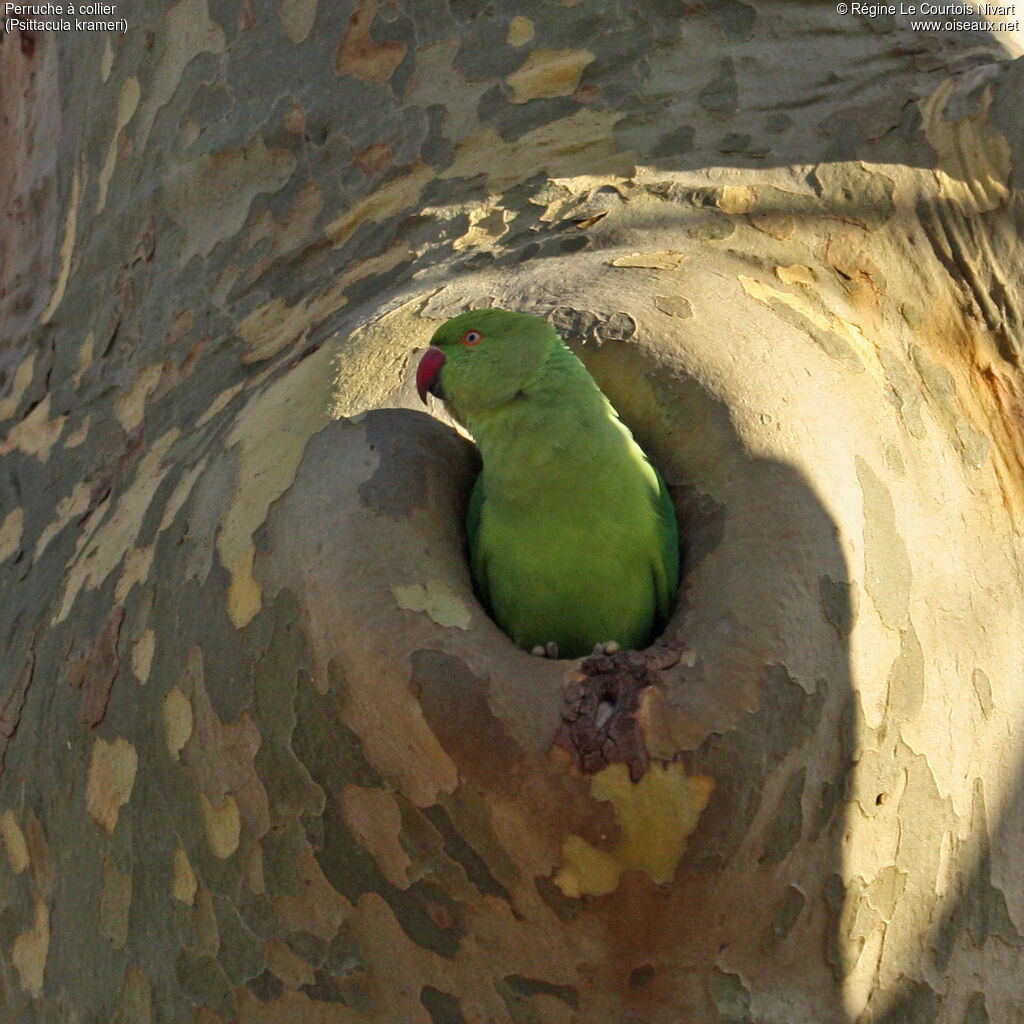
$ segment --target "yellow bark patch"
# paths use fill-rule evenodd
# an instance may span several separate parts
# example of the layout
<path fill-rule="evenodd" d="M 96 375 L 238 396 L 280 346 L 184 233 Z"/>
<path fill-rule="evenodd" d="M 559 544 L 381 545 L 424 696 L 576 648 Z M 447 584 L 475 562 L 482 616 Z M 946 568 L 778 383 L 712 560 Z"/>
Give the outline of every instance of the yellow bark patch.
<path fill-rule="evenodd" d="M 152 1000 L 150 983 L 146 973 L 133 965 L 129 965 L 125 974 L 118 1014 L 114 1019 L 119 1024 L 152 1024 Z"/>
<path fill-rule="evenodd" d="M 71 272 L 71 263 L 77 230 L 77 222 L 79 203 L 81 192 L 81 175 L 77 164 L 73 167 L 71 189 L 65 223 L 65 228 L 60 250 L 60 267 L 56 283 L 50 301 L 40 317 L 41 323 L 45 324 L 49 322 L 64 296 Z"/>
<path fill-rule="evenodd" d="M 155 493 L 170 467 L 161 465 L 166 454 L 180 434 L 179 428 L 174 428 L 155 440 L 138 464 L 133 482 L 117 499 L 114 508 L 105 515 L 95 514 L 90 521 L 89 527 L 80 538 L 74 555 L 68 564 L 63 603 L 57 619 L 58 623 L 67 617 L 81 589 L 91 589 L 102 584 L 134 546 L 143 520 Z"/>
<path fill-rule="evenodd" d="M 225 46 L 224 31 L 210 19 L 207 0 L 180 0 L 167 8 L 157 28 L 153 46 L 153 72 L 148 94 L 140 112 L 135 143 L 137 151 L 141 152 L 145 147 L 149 132 L 158 112 L 173 96 L 186 68 L 199 53 L 222 53 Z"/>
<path fill-rule="evenodd" d="M 118 869 L 112 857 L 105 855 L 102 864 L 99 915 L 99 932 L 105 937 L 118 949 L 123 948 L 127 939 L 132 888 L 132 878 Z"/>
<path fill-rule="evenodd" d="M 757 204 L 757 195 L 754 189 L 748 186 L 729 185 L 722 188 L 718 202 L 718 206 L 724 213 L 732 215 L 745 214 L 755 209 Z"/>
<path fill-rule="evenodd" d="M 622 115 L 615 112 L 584 109 L 572 115 L 544 125 L 523 134 L 512 142 L 504 141 L 492 126 L 486 126 L 465 136 L 456 147 L 454 162 L 442 173 L 445 179 L 487 174 L 486 188 L 491 192 L 500 193 L 544 171 L 552 180 L 572 174 L 583 164 L 595 175 L 627 175 L 635 169 L 635 153 L 618 149 L 613 138 L 614 125 Z"/>
<path fill-rule="evenodd" d="M 1005 136 L 991 130 L 988 121 L 988 111 L 993 98 L 992 86 L 985 87 L 977 112 L 954 121 L 947 120 L 944 110 L 956 86 L 956 80 L 951 78 L 943 82 L 922 105 L 922 115 L 926 137 L 938 154 L 938 168 L 934 171 L 942 193 L 957 203 L 967 215 L 993 210 L 1006 200 L 1011 169 L 1010 149 Z"/>
<path fill-rule="evenodd" d="M 120 808 L 129 802 L 138 765 L 137 754 L 132 744 L 124 738 L 119 738 L 110 744 L 98 736 L 94 744 L 87 776 L 86 791 L 86 805 L 90 816 L 111 834 L 116 829 Z"/>
<path fill-rule="evenodd" d="M 392 591 L 399 606 L 404 609 L 417 612 L 424 612 L 438 625 L 468 630 L 470 621 L 470 609 L 442 580 L 433 579 L 424 584 L 414 584 L 403 586 L 392 586 Z"/>
<path fill-rule="evenodd" d="M 666 250 L 643 253 L 635 253 L 613 259 L 610 264 L 615 267 L 626 268 L 639 268 L 665 270 L 673 270 L 679 267 L 686 258 L 686 254 L 676 251 Z"/>
<path fill-rule="evenodd" d="M 147 627 L 131 647 L 131 664 L 132 670 L 140 684 L 145 684 L 148 680 L 155 648 L 155 632 Z"/>
<path fill-rule="evenodd" d="M 290 989 L 298 989 L 305 985 L 313 985 L 315 981 L 313 968 L 289 949 L 281 940 L 269 939 L 265 945 L 264 950 L 268 969 Z"/>
<path fill-rule="evenodd" d="M 817 276 L 812 268 L 798 264 L 784 266 L 776 266 L 774 270 L 776 277 L 784 284 L 795 284 L 811 286 L 817 283 Z"/>
<path fill-rule="evenodd" d="M 860 326 L 844 318 L 830 314 L 825 314 L 811 305 L 804 296 L 777 290 L 755 279 L 739 274 L 739 280 L 746 293 L 770 308 L 776 302 L 791 309 L 821 331 L 833 333 L 843 340 L 858 356 L 862 365 L 871 369 L 879 378 L 884 375 L 880 360 L 874 347 L 865 335 Z"/>
<path fill-rule="evenodd" d="M 353 205 L 326 227 L 325 236 L 334 248 L 341 248 L 363 223 L 377 223 L 417 205 L 426 185 L 434 180 L 435 173 L 432 168 L 420 166 L 403 176 L 377 189 Z"/>
<path fill-rule="evenodd" d="M 231 575 L 228 596 L 228 613 L 234 624 L 240 628 L 252 620 L 262 607 L 262 587 L 255 579 L 253 572 L 255 553 L 254 548 L 250 547 L 238 554 L 234 561 L 226 567 Z"/>
<path fill-rule="evenodd" d="M 115 601 L 122 604 L 131 590 L 137 583 L 141 583 L 148 579 L 151 570 L 155 549 L 155 544 L 142 548 L 134 548 L 126 555 L 121 573 L 115 587 Z"/>
<path fill-rule="evenodd" d="M 588 50 L 571 48 L 558 50 L 540 49 L 533 51 L 519 69 L 509 75 L 506 81 L 513 92 L 511 103 L 525 103 L 532 99 L 571 95 L 578 87 L 583 70 L 597 58 Z"/>
<path fill-rule="evenodd" d="M 453 242 L 453 249 L 458 251 L 495 241 L 508 232 L 508 224 L 515 215 L 502 208 L 496 208 L 489 205 L 485 205 L 479 208 L 469 211 L 469 223 L 466 233 Z"/>
<path fill-rule="evenodd" d="M 516 16 L 511 19 L 506 40 L 510 46 L 519 47 L 532 40 L 535 34 L 534 24 L 529 18 L 522 16 Z"/>
<path fill-rule="evenodd" d="M 115 401 L 115 413 L 124 430 L 129 434 L 142 422 L 148 397 L 156 387 L 161 377 L 162 369 L 161 365 L 150 365 L 140 372 L 130 388 Z"/>
<path fill-rule="evenodd" d="M 400 811 L 392 794 L 382 789 L 372 789 L 348 784 L 341 793 L 341 805 L 345 820 L 362 845 L 373 857 L 384 876 L 399 889 L 407 889 L 410 883 L 408 871 L 411 861 L 400 843 L 402 827 Z"/>
<path fill-rule="evenodd" d="M 266 360 L 304 336 L 310 325 L 306 303 L 301 302 L 289 307 L 280 297 L 274 297 L 270 302 L 253 310 L 238 326 L 238 332 L 248 345 L 242 359 L 243 363 L 249 365 Z"/>
<path fill-rule="evenodd" d="M 317 8 L 317 0 L 279 0 L 278 7 L 278 14 L 284 31 L 293 44 L 298 45 L 307 38 L 311 30 L 315 19 Z"/>
<path fill-rule="evenodd" d="M 15 874 L 21 874 L 30 866 L 30 858 L 25 836 L 12 809 L 7 809 L 0 817 L 0 830 L 10 867 Z"/>
<path fill-rule="evenodd" d="M 670 882 L 713 789 L 713 780 L 702 776 L 688 777 L 679 762 L 664 765 L 654 761 L 639 782 L 632 783 L 626 764 L 614 763 L 592 776 L 592 793 L 597 799 L 611 802 L 623 837 L 609 850 L 596 848 L 579 836 L 569 836 L 562 845 L 564 865 L 553 880 L 567 896 L 577 897 L 583 894 L 604 895 L 615 891 L 623 871 L 641 870 L 659 885 Z"/>
<path fill-rule="evenodd" d="M 80 481 L 69 495 L 58 502 L 55 510 L 54 519 L 43 530 L 36 544 L 34 555 L 34 559 L 38 560 L 52 539 L 64 529 L 71 520 L 79 517 L 88 509 L 91 499 L 93 485 L 87 481 Z"/>
<path fill-rule="evenodd" d="M 214 855 L 220 859 L 227 859 L 238 849 L 241 829 L 241 822 L 237 803 L 229 793 L 218 805 L 214 806 L 205 794 L 200 793 L 201 816 L 209 845 Z"/>
<path fill-rule="evenodd" d="M 62 415 L 51 420 L 49 416 L 51 397 L 49 393 L 25 418 L 9 431 L 6 440 L 0 442 L 0 456 L 18 449 L 25 454 L 37 457 L 44 463 L 48 460 L 51 450 L 59 438 L 67 417 Z"/>
<path fill-rule="evenodd" d="M 312 934 L 329 941 L 335 936 L 342 922 L 351 912 L 352 906 L 327 880 L 313 854 L 307 849 L 299 853 L 294 863 L 302 883 L 296 895 L 285 894 L 277 897 L 274 904 L 280 925 L 287 930 Z M 258 888 L 250 885 L 252 891 L 263 891 L 262 883 Z M 258 851 L 260 846 L 254 845 L 253 849 Z"/>
<path fill-rule="evenodd" d="M 191 701 L 176 685 L 167 695 L 163 704 L 163 716 L 168 750 L 171 757 L 175 760 L 179 759 L 181 751 L 191 737 L 193 729 L 193 716 Z"/>
<path fill-rule="evenodd" d="M 13 948 L 12 961 L 19 974 L 21 988 L 37 999 L 42 995 L 44 973 L 48 955 L 50 940 L 50 918 L 48 906 L 41 900 L 36 898 L 33 924 L 29 930 L 19 935 L 15 940 Z"/>
<path fill-rule="evenodd" d="M 20 362 L 14 374 L 10 393 L 0 400 L 0 422 L 14 416 L 34 376 L 35 360 L 35 353 L 33 352 Z"/>
<path fill-rule="evenodd" d="M 210 405 L 203 413 L 197 421 L 197 427 L 201 427 L 218 415 L 245 387 L 245 383 L 239 383 L 219 393 Z M 205 466 L 205 459 L 203 465 Z"/>
<path fill-rule="evenodd" d="M 379 83 L 387 82 L 406 54 L 406 44 L 396 41 L 388 41 L 376 45 L 371 34 L 371 26 L 379 8 L 378 0 L 359 0 L 356 11 L 352 15 L 336 56 L 335 71 L 340 76 L 350 74 L 368 81 Z"/>
<path fill-rule="evenodd" d="M 196 895 L 198 888 L 198 881 L 186 851 L 180 847 L 175 850 L 173 865 L 173 877 L 171 894 L 174 899 L 187 905 L 194 905 Z"/>
<path fill-rule="evenodd" d="M 183 265 L 195 254 L 207 254 L 222 239 L 236 236 L 245 223 L 253 199 L 260 194 L 278 192 L 289 180 L 297 162 L 295 156 L 285 149 L 268 146 L 259 134 L 243 147 L 199 155 L 179 168 L 166 189 L 166 205 L 171 217 L 183 229 L 185 236 L 179 258 Z M 195 194 L 204 194 L 207 200 L 200 205 L 194 201 Z"/>
<path fill-rule="evenodd" d="M 259 612 L 262 600 L 262 589 L 253 576 L 254 552 L 252 534 L 262 523 L 271 504 L 291 485 L 309 438 L 329 421 L 328 400 L 330 364 L 334 354 L 327 345 L 302 361 L 289 373 L 252 396 L 241 411 L 227 442 L 228 447 L 239 446 L 238 467 L 234 489 L 217 538 L 217 548 L 221 562 L 231 575 L 228 599 L 228 612 L 235 626 L 242 628 Z"/>
<path fill-rule="evenodd" d="M 96 209 L 97 214 L 102 213 L 105 207 L 110 180 L 116 167 L 122 131 L 129 123 L 136 112 L 141 95 L 139 79 L 131 75 L 125 80 L 119 97 L 115 125 L 104 163 L 98 178 L 98 197 Z"/>
<path fill-rule="evenodd" d="M 64 439 L 64 448 L 69 449 L 77 447 L 84 443 L 87 439 L 91 422 L 91 416 L 86 415 L 76 431 L 67 435 Z"/>
<path fill-rule="evenodd" d="M 0 562 L 5 561 L 17 552 L 19 548 L 23 529 L 24 509 L 20 507 L 11 511 L 0 526 Z"/>

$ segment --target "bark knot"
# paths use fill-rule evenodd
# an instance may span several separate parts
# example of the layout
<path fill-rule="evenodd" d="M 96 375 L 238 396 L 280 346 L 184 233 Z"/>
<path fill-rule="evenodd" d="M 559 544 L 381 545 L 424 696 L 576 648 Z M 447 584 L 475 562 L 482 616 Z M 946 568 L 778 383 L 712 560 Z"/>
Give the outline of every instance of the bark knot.
<path fill-rule="evenodd" d="M 614 762 L 623 762 L 628 765 L 632 782 L 637 782 L 644 776 L 650 759 L 638 715 L 643 691 L 659 684 L 661 671 L 679 662 L 680 654 L 668 648 L 659 647 L 645 652 L 622 651 L 612 654 L 596 653 L 583 659 L 578 666 L 568 672 L 561 715 L 562 722 L 555 736 L 555 744 L 569 752 L 578 767 L 585 772 L 594 774 Z"/>

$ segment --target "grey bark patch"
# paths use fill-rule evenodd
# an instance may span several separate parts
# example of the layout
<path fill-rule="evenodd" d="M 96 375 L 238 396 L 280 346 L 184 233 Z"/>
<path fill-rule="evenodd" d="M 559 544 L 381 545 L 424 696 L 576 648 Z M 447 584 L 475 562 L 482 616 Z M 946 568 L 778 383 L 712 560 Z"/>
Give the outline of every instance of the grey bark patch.
<path fill-rule="evenodd" d="M 30 639 L 27 657 L 21 669 L 17 674 L 12 684 L 0 699 L 0 775 L 2 775 L 5 764 L 7 748 L 18 728 L 28 692 L 32 682 L 35 664 L 34 635 Z"/>
<path fill-rule="evenodd" d="M 806 902 L 803 892 L 791 884 L 774 910 L 772 918 L 762 937 L 762 949 L 770 953 L 787 937 L 798 919 Z"/>
<path fill-rule="evenodd" d="M 860 224 L 869 230 L 880 228 L 892 218 L 895 212 L 893 197 L 895 182 L 886 176 L 866 169 L 859 163 L 850 161 L 819 164 L 810 175 L 810 182 L 831 212 Z"/>
<path fill-rule="evenodd" d="M 841 637 L 848 638 L 856 619 L 857 605 L 859 601 L 859 591 L 855 583 L 834 580 L 826 574 L 821 577 L 820 586 L 825 618 L 835 627 Z"/>
<path fill-rule="evenodd" d="M 533 978 L 521 975 L 507 975 L 503 980 L 503 996 L 508 1003 L 510 995 L 513 999 L 528 999 L 536 995 L 545 995 L 561 1000 L 574 1010 L 578 1010 L 580 1003 L 578 992 L 573 986 L 553 983 L 542 979 Z"/>
<path fill-rule="evenodd" d="M 769 307 L 782 319 L 798 330 L 808 335 L 823 352 L 831 358 L 843 363 L 846 368 L 856 373 L 864 372 L 864 366 L 854 349 L 834 331 L 823 329 L 796 310 L 776 299 L 770 299 Z"/>
<path fill-rule="evenodd" d="M 551 878 L 544 876 L 535 876 L 534 881 L 536 890 L 540 897 L 562 923 L 566 923 L 578 917 L 584 906 L 582 900 L 567 896 L 554 883 Z"/>
<path fill-rule="evenodd" d="M 475 885 L 482 894 L 490 895 L 511 903 L 511 897 L 507 889 L 494 877 L 485 861 L 481 856 L 456 829 L 446 809 L 439 805 L 424 809 L 422 813 L 442 837 L 446 854 L 462 867 L 470 881 Z"/>
<path fill-rule="evenodd" d="M 658 309 L 667 315 L 682 319 L 688 319 L 694 317 L 692 304 L 686 297 L 675 295 L 673 296 L 655 296 L 653 302 Z"/>
<path fill-rule="evenodd" d="M 440 990 L 430 985 L 424 985 L 420 992 L 420 1001 L 430 1016 L 432 1024 L 466 1024 L 466 1020 L 461 1010 L 459 1001 L 455 996 Z"/>
<path fill-rule="evenodd" d="M 734 41 L 742 41 L 750 38 L 757 20 L 756 10 L 751 6 L 738 0 L 720 0 L 711 7 L 709 12 L 721 28 L 727 40 Z"/>
<path fill-rule="evenodd" d="M 715 502 L 709 495 L 700 493 L 694 487 L 687 486 L 669 488 L 679 519 L 682 558 L 681 574 L 683 578 L 695 569 L 713 552 L 719 547 L 725 537 L 726 519 L 726 505 Z M 688 411 L 686 405 L 680 405 L 681 414 L 686 415 Z"/>
<path fill-rule="evenodd" d="M 253 693 L 252 667 L 238 638 L 237 630 L 228 615 L 223 595 L 228 592 L 230 582 L 229 573 L 217 562 L 212 567 L 205 586 L 190 579 L 175 596 L 176 627 L 170 635 L 187 647 L 201 637 L 204 675 L 210 682 L 207 690 L 210 702 L 221 722 L 228 724 L 236 722 L 243 711 L 251 706 Z"/>
<path fill-rule="evenodd" d="M 299 860 L 307 845 L 307 837 L 297 821 L 293 820 L 273 829 L 263 837 L 260 844 L 262 857 L 264 883 L 267 896 L 272 899 L 284 896 L 297 896 L 301 894 L 304 882 Z"/>
<path fill-rule="evenodd" d="M 323 835 L 321 847 L 315 851 L 315 857 L 328 882 L 352 904 L 358 903 L 361 896 L 370 892 L 379 894 L 388 904 L 405 934 L 417 944 L 447 958 L 455 957 L 466 930 L 462 907 L 437 885 L 422 879 L 405 890 L 398 889 L 384 877 L 370 851 L 364 848 L 345 820 L 339 798 L 327 802 L 323 816 Z"/>
<path fill-rule="evenodd" d="M 969 1000 L 965 1011 L 964 1020 L 964 1024 L 990 1024 L 990 1018 L 987 1009 L 984 994 L 980 992 L 973 992 Z"/>
<path fill-rule="evenodd" d="M 621 312 L 612 313 L 604 322 L 597 324 L 594 333 L 599 341 L 627 341 L 636 335 L 638 329 L 636 321 L 629 314 Z"/>
<path fill-rule="evenodd" d="M 954 948 L 963 931 L 969 933 L 973 947 L 982 949 L 990 937 L 997 937 L 1011 948 L 1024 949 L 1024 940 L 1011 919 L 1004 892 L 992 885 L 991 866 L 991 851 L 983 782 L 975 778 L 971 813 L 972 829 L 964 844 L 958 862 L 969 867 L 958 873 L 955 896 L 951 911 L 940 924 L 933 943 L 939 970 L 945 971 L 953 955 Z"/>
<path fill-rule="evenodd" d="M 887 707 L 897 721 L 911 721 L 919 714 L 924 702 L 924 664 L 923 653 L 915 630 L 908 618 L 908 628 L 902 632 L 900 650 L 891 667 L 888 679 Z"/>
<path fill-rule="evenodd" d="M 234 1017 L 237 1011 L 235 998 L 224 972 L 216 960 L 209 956 L 195 954 L 184 949 L 179 955 L 176 967 L 176 976 L 183 993 L 195 1002 L 206 1007 L 214 1012 L 230 1019 Z"/>
<path fill-rule="evenodd" d="M 81 724 L 93 728 L 103 721 L 112 689 L 120 671 L 120 659 L 117 648 L 125 610 L 123 606 L 117 605 L 112 610 L 103 628 L 91 647 L 71 659 L 68 672 L 68 683 L 83 693 L 79 720 Z"/>
<path fill-rule="evenodd" d="M 216 916 L 219 945 L 217 960 L 232 986 L 240 986 L 259 976 L 265 967 L 264 943 L 243 921 L 238 911 L 228 898 L 219 895 L 214 897 L 214 911 Z"/>
<path fill-rule="evenodd" d="M 781 862 L 795 846 L 801 835 L 803 824 L 802 799 L 806 780 L 806 769 L 802 768 L 792 774 L 786 785 L 771 822 L 763 840 L 763 851 L 758 863 L 773 866 Z"/>
<path fill-rule="evenodd" d="M 312 779 L 327 793 L 337 794 L 348 784 L 369 788 L 378 788 L 383 784 L 381 777 L 366 759 L 360 738 L 338 715 L 339 700 L 344 700 L 344 682 L 340 683 L 341 691 L 339 695 L 321 695 L 317 693 L 310 678 L 304 675 L 299 681 L 296 700 L 296 724 L 292 737 L 291 746 L 297 757 L 309 772 Z"/>
<path fill-rule="evenodd" d="M 886 1013 L 883 1024 L 921 1024 L 939 1019 L 941 999 L 938 993 L 922 980 L 910 980 L 905 978 L 901 978 L 902 987 L 899 995 Z"/>
<path fill-rule="evenodd" d="M 584 341 L 592 339 L 600 320 L 596 313 L 589 310 L 582 310 L 565 306 L 557 308 L 550 313 L 548 318 L 555 330 L 563 340 L 577 340 Z"/>
<path fill-rule="evenodd" d="M 443 747 L 458 765 L 459 771 L 495 793 L 508 789 L 510 768 L 525 753 L 509 735 L 500 720 L 494 715 L 487 698 L 487 681 L 472 672 L 462 659 L 439 650 L 417 650 L 412 656 L 411 688 L 416 693 L 428 724 Z"/>
<path fill-rule="evenodd" d="M 688 230 L 687 235 L 697 241 L 721 241 L 731 236 L 735 230 L 735 225 L 730 218 L 722 214 L 713 214 L 704 221 Z"/>
<path fill-rule="evenodd" d="M 328 971 L 318 967 L 314 972 L 314 983 L 300 986 L 300 990 L 314 1002 L 327 1003 L 346 1004 L 347 1001 L 338 980 Z"/>
<path fill-rule="evenodd" d="M 717 75 L 698 93 L 698 100 L 702 107 L 714 114 L 725 117 L 735 114 L 738 103 L 738 92 L 735 71 L 735 65 L 731 57 L 720 59 Z"/>
<path fill-rule="evenodd" d="M 750 1012 L 750 992 L 744 985 L 739 975 L 723 971 L 716 966 L 710 977 L 710 988 L 720 1024 L 752 1024 L 753 1019 Z"/>
<path fill-rule="evenodd" d="M 428 465 L 444 461 L 460 462 L 473 457 L 474 446 L 448 427 L 426 414 L 415 411 L 405 411 L 402 419 L 381 411 L 368 413 L 362 421 L 365 428 L 368 448 L 378 454 L 378 465 L 370 478 L 358 488 L 360 499 L 371 509 L 395 520 L 406 519 L 425 504 L 424 494 L 428 478 Z M 414 431 L 410 429 L 408 416 L 419 420 Z M 458 480 L 463 474 L 453 471 L 447 477 Z"/>
<path fill-rule="evenodd" d="M 887 396 L 891 402 L 899 411 L 908 431 L 917 439 L 922 439 L 926 434 L 920 411 L 922 400 L 919 389 L 915 386 L 906 370 L 902 359 L 883 348 L 879 348 L 879 356 L 886 373 L 888 388 Z"/>
<path fill-rule="evenodd" d="M 861 456 L 855 456 L 857 477 L 862 490 L 864 511 L 864 573 L 865 587 L 885 625 L 894 630 L 904 630 L 908 624 L 911 577 L 911 566 L 905 542 L 897 530 L 893 500 L 888 490 L 866 461 Z"/>
<path fill-rule="evenodd" d="M 974 668 L 972 675 L 972 684 L 984 717 L 988 719 L 994 706 L 992 696 L 991 683 L 985 672 L 978 668 Z"/>
<path fill-rule="evenodd" d="M 692 126 L 685 125 L 661 135 L 651 150 L 651 155 L 657 157 L 682 156 L 692 151 L 695 147 L 696 131 Z"/>
<path fill-rule="evenodd" d="M 799 748 L 819 725 L 826 699 L 826 689 L 822 686 L 809 695 L 782 665 L 769 665 L 764 668 L 764 693 L 761 708 L 744 717 L 737 728 L 722 735 L 712 734 L 695 753 L 682 755 L 687 775 L 702 774 L 715 779 L 715 788 L 687 848 L 684 863 L 706 866 L 727 862 L 746 837 L 761 802 L 764 780 L 782 761 L 792 749 Z"/>
<path fill-rule="evenodd" d="M 644 964 L 631 971 L 628 982 L 629 991 L 637 992 L 641 991 L 648 985 L 655 975 L 655 968 L 650 964 Z"/>

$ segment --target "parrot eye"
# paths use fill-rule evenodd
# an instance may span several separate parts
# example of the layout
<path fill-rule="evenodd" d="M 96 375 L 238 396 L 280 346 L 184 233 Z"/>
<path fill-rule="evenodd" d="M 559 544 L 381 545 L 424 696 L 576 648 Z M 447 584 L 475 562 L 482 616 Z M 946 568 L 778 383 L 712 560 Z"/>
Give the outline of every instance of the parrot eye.
<path fill-rule="evenodd" d="M 477 345 L 483 338 L 483 334 L 477 330 L 471 329 L 464 334 L 461 339 L 461 343 L 471 347 Z"/>

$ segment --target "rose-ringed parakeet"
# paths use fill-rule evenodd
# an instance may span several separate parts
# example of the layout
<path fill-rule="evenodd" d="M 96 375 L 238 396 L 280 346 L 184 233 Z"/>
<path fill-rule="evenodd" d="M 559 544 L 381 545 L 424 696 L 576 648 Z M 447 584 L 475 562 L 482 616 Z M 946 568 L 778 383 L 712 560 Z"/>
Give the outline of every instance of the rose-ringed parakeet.
<path fill-rule="evenodd" d="M 497 309 L 482 309 L 461 314 L 438 328 L 417 368 L 417 388 L 424 402 L 428 391 L 440 398 L 474 437 L 482 456 L 482 470 L 472 493 L 467 518 L 472 575 L 478 594 L 498 625 L 522 648 L 557 646 L 559 657 L 588 655 L 597 644 L 612 640 L 627 648 L 643 647 L 668 618 L 678 585 L 679 553 L 675 513 L 662 479 L 581 362 L 543 318 Z"/>

